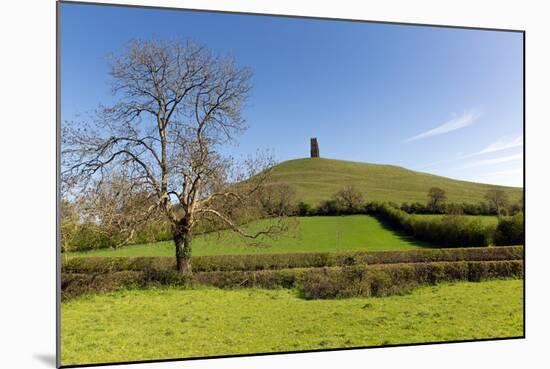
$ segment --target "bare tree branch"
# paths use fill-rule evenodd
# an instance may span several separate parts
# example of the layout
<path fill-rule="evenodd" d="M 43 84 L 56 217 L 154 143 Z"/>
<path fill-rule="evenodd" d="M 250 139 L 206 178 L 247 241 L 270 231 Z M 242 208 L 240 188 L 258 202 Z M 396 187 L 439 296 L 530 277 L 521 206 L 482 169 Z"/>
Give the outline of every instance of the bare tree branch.
<path fill-rule="evenodd" d="M 261 216 L 274 216 L 266 213 L 261 214 L 261 207 L 252 211 L 258 200 L 250 200 L 259 193 L 269 173 L 270 160 L 262 161 L 259 157 L 244 164 L 244 170 L 235 167 L 233 161 L 221 154 L 223 146 L 232 142 L 247 127 L 241 113 L 251 89 L 251 72 L 237 65 L 232 59 L 212 54 L 204 46 L 191 42 L 154 40 L 132 40 L 123 52 L 110 58 L 110 74 L 113 80 L 112 91 L 118 101 L 110 106 L 100 106 L 91 122 L 67 123 L 62 136 L 62 163 L 64 183 L 84 193 L 87 187 L 96 188 L 98 196 L 114 173 L 122 173 L 124 179 L 132 186 L 118 186 L 124 195 L 113 196 L 127 202 L 137 191 L 148 194 L 139 214 L 132 214 L 133 221 L 147 219 L 147 215 L 161 211 L 172 226 L 179 271 L 188 270 L 192 236 L 197 226 L 207 214 L 215 217 L 232 230 L 244 237 L 258 237 L 281 231 L 282 227 L 272 226 L 253 235 L 242 230 L 238 223 L 254 212 Z M 116 220 L 116 216 L 106 214 L 121 214 L 120 209 L 105 200 L 97 205 L 112 209 L 101 214 L 102 219 Z"/>

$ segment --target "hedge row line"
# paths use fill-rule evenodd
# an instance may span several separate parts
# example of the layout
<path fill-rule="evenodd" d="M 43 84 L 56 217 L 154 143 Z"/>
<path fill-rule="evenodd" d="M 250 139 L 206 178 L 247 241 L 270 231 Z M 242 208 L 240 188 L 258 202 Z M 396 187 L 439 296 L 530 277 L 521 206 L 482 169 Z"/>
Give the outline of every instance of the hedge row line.
<path fill-rule="evenodd" d="M 424 285 L 432 285 L 443 282 L 464 281 L 478 282 L 483 280 L 507 278 L 523 278 L 523 261 L 517 260 L 508 261 L 468 261 L 378 265 L 366 267 L 332 268 L 326 268 L 306 273 L 299 285 L 299 289 L 301 296 L 307 299 L 316 299 L 381 296 L 386 296 L 406 293 L 416 287 Z"/>
<path fill-rule="evenodd" d="M 194 272 L 221 271 L 261 270 L 300 268 L 344 266 L 364 264 L 412 263 L 442 261 L 463 261 L 518 260 L 523 258 L 523 246 L 508 246 L 503 247 L 466 248 L 448 249 L 430 249 L 399 251 L 354 252 L 332 253 L 325 252 L 317 253 L 258 254 L 244 255 L 198 256 L 192 258 L 192 267 Z M 141 271 L 149 269 L 173 269 L 175 265 L 175 257 L 74 257 L 66 260 L 62 266 L 63 272 L 78 273 L 103 273 L 129 270 L 134 271 Z"/>
<path fill-rule="evenodd" d="M 476 247 L 487 246 L 493 243 L 495 239 L 496 226 L 484 224 L 478 219 L 460 216 L 456 216 L 448 215 L 437 218 L 428 218 L 415 216 L 407 213 L 386 203 L 377 204 L 377 208 L 373 210 L 377 217 L 392 227 L 399 229 L 419 240 L 433 243 L 446 247 Z"/>
<path fill-rule="evenodd" d="M 193 273 L 192 275 L 181 275 L 171 270 L 124 271 L 108 273 L 92 274 L 62 273 L 62 298 L 66 299 L 88 293 L 107 292 L 122 288 L 144 288 L 152 286 L 178 286 L 189 287 L 206 285 L 221 288 L 240 288 L 247 287 L 270 288 L 297 288 L 301 296 L 306 299 L 337 298 L 364 296 L 384 296 L 405 293 L 417 286 L 442 282 L 459 281 L 478 281 L 497 278 L 521 278 L 523 274 L 523 260 L 506 260 L 504 261 L 466 261 L 373 265 L 359 265 L 339 267 L 280 269 L 252 271 L 222 271 Z"/>

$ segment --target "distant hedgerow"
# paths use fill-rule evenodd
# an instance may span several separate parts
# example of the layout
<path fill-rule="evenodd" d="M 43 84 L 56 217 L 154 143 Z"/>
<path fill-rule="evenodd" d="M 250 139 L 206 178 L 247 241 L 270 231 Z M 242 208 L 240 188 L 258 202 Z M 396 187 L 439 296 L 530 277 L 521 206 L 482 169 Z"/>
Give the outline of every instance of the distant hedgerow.
<path fill-rule="evenodd" d="M 419 217 L 409 214 L 398 208 L 387 204 L 383 203 L 381 204 L 374 204 L 372 210 L 375 215 L 391 226 L 401 230 L 415 237 L 416 239 L 429 242 L 446 247 L 472 247 L 487 246 L 493 242 L 495 231 L 495 227 L 491 225 L 485 225 L 478 219 L 460 216 L 461 215 L 446 215 L 436 218 L 429 218 Z"/>

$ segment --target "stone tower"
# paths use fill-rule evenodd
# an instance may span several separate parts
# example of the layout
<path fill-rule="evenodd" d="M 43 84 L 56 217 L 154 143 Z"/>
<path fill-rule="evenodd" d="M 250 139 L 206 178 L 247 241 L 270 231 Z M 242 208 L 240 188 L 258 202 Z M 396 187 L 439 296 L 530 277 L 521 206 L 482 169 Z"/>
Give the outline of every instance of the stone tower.
<path fill-rule="evenodd" d="M 316 137 L 314 137 L 310 139 L 310 146 L 311 158 L 316 158 L 320 157 L 319 148 L 318 142 Z"/>

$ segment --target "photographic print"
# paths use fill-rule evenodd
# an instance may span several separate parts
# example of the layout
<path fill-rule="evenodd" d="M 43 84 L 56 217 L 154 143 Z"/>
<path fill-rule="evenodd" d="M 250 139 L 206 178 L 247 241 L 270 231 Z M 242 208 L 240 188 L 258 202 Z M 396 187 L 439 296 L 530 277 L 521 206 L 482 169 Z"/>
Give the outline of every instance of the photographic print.
<path fill-rule="evenodd" d="M 171 360 L 514 338 L 524 338 L 524 32 L 516 31 L 144 7 L 59 2 L 58 7 L 59 240 L 58 253 L 60 280 L 58 361 L 64 366 Z"/>

